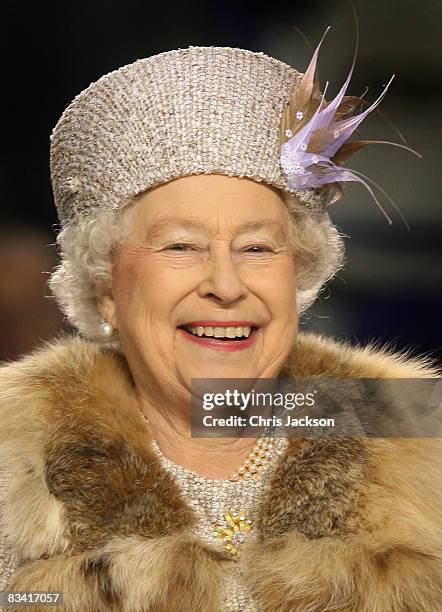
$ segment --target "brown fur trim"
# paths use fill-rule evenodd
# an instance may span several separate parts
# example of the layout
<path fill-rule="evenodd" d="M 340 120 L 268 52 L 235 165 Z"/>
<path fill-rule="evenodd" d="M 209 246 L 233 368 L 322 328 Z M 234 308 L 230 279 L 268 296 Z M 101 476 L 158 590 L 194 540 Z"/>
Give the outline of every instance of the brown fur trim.
<path fill-rule="evenodd" d="M 10 517 L 14 527 L 16 549 L 21 550 L 24 558 L 37 558 L 44 554 L 66 549 L 68 540 L 71 552 L 103 544 L 112 536 L 138 534 L 148 537 L 159 536 L 193 523 L 194 515 L 181 498 L 178 488 L 170 475 L 164 471 L 149 445 L 149 430 L 136 404 L 131 381 L 123 358 L 112 352 L 101 353 L 99 349 L 78 339 L 56 344 L 55 349 L 31 356 L 24 363 L 23 381 L 15 381 L 22 390 L 33 389 L 37 399 L 31 416 L 27 404 L 20 404 L 16 413 L 5 411 L 3 435 L 20 439 L 20 448 L 14 444 L 12 456 L 8 451 L 8 445 L 4 446 L 4 461 L 21 479 L 14 482 L 14 495 L 32 500 L 41 509 L 38 515 L 46 525 L 32 523 L 30 513 L 35 514 L 35 506 L 26 502 L 16 518 Z M 39 537 L 40 528 L 48 532 L 46 538 Z M 21 469 L 25 463 L 34 467 L 31 471 Z M 38 390 L 43 388 L 45 397 L 40 400 Z M 33 360 L 39 364 L 39 370 L 31 368 Z M 23 429 L 23 423 L 29 420 L 29 428 Z M 42 539 L 47 546 L 35 546 Z M 20 422 L 23 431 L 16 433 Z M 18 364 L 7 368 L 21 368 Z M 31 420 L 37 412 L 37 419 Z"/>
<path fill-rule="evenodd" d="M 46 481 L 50 492 L 64 504 L 72 546 L 80 548 L 104 544 L 110 537 L 136 535 L 150 537 L 168 534 L 182 527 L 192 525 L 195 519 L 192 512 L 182 501 L 178 488 L 171 475 L 163 470 L 158 459 L 149 446 L 149 431 L 132 396 L 116 388 L 117 371 L 112 367 L 105 373 L 115 377 L 113 387 L 106 396 L 92 402 L 77 401 L 71 417 L 65 414 L 73 408 L 74 395 L 79 392 L 75 388 L 58 398 L 50 408 L 50 421 L 53 427 L 46 446 Z M 90 374 L 100 380 L 100 372 L 94 372 L 95 367 Z"/>
<path fill-rule="evenodd" d="M 195 518 L 170 476 L 164 471 L 149 445 L 149 432 L 137 406 L 131 377 L 124 357 L 78 338 L 65 338 L 56 341 L 20 361 L 0 368 L 0 469 L 6 469 L 13 477 L 5 479 L 3 495 L 7 539 L 22 566 L 13 575 L 8 589 L 63 591 L 67 602 L 63 612 L 165 612 L 169 610 L 215 612 L 219 609 L 219 588 L 226 561 L 191 533 Z M 291 439 L 287 452 L 278 465 L 270 492 L 264 498 L 257 517 L 259 541 L 246 543 L 240 565 L 263 610 L 303 612 L 434 612 L 441 609 L 442 531 L 441 440 L 435 439 Z M 317 335 L 301 333 L 283 372 L 285 376 L 362 377 L 434 377 L 438 372 L 428 359 L 410 359 L 383 349 L 352 347 Z"/>
<path fill-rule="evenodd" d="M 272 506 L 277 517 L 284 516 L 284 508 L 290 516 L 289 499 L 296 506 L 299 495 L 301 512 L 294 524 L 297 529 L 276 539 L 266 523 L 260 542 L 247 544 L 243 550 L 243 560 L 247 581 L 264 611 L 280 610 L 286 612 L 431 612 L 442 609 L 442 441 L 438 439 L 372 439 L 364 441 L 364 450 L 361 456 L 364 471 L 352 483 L 350 478 L 348 495 L 360 491 L 361 495 L 343 508 L 342 529 L 329 534 L 323 529 L 323 537 L 315 537 L 322 527 L 307 512 L 311 503 L 312 513 L 320 518 L 322 509 L 326 519 L 333 512 L 326 506 L 317 508 L 314 502 L 325 488 L 307 487 L 310 494 L 304 510 L 302 497 L 315 469 L 321 473 L 323 462 L 308 461 L 308 454 L 302 458 L 303 443 L 298 442 L 301 463 L 296 465 L 294 474 L 300 476 L 286 492 L 281 490 L 281 481 L 274 484 L 279 485 L 282 502 L 272 495 L 266 502 L 267 521 L 272 522 Z M 361 467 L 354 456 L 350 455 L 348 468 L 355 475 Z M 331 506 L 342 499 L 336 492 L 328 501 Z M 338 483 L 342 482 L 343 474 L 339 471 L 335 474 Z M 348 449 L 342 446 L 342 461 Z M 305 483 L 301 475 L 305 469 L 307 477 Z M 347 493 L 344 489 L 340 492 L 346 501 Z M 312 523 L 317 530 L 308 532 Z M 303 517 L 307 528 L 300 523 Z"/>
<path fill-rule="evenodd" d="M 268 544 L 251 544 L 244 548 L 244 563 L 247 580 L 263 612 L 434 612 L 442 608 L 441 558 L 415 546 L 402 546 L 389 543 L 376 548 L 357 536 L 336 539 L 328 537 L 317 540 L 310 540 L 299 534 L 289 534 L 281 541 Z"/>
<path fill-rule="evenodd" d="M 64 612 L 169 612 L 173 610 L 185 612 L 214 612 L 218 609 L 219 587 L 224 569 L 225 559 L 203 546 L 189 534 L 148 540 L 141 538 L 116 538 L 106 546 L 96 550 L 63 557 L 55 557 L 47 561 L 35 561 L 26 565 L 14 573 L 8 589 L 15 591 L 37 591 L 62 592 L 65 599 L 61 608 Z M 55 607 L 48 605 L 32 606 L 37 612 L 52 612 Z"/>
<path fill-rule="evenodd" d="M 306 377 L 319 376 L 334 378 L 430 378 L 442 375 L 442 370 L 435 360 L 428 357 L 410 357 L 410 351 L 395 352 L 388 344 L 383 346 L 378 342 L 373 341 L 364 347 L 351 345 L 349 341 L 338 341 L 320 334 L 301 332 L 280 376 Z"/>
<path fill-rule="evenodd" d="M 285 460 L 281 461 L 272 479 L 269 491 L 265 497 L 259 511 L 259 519 L 257 526 L 260 538 L 264 540 L 281 536 L 289 530 L 295 530 L 311 538 L 343 535 L 349 531 L 348 522 L 355 512 L 359 510 L 359 499 L 362 493 L 362 484 L 366 477 L 366 452 L 364 444 L 357 440 L 329 439 L 306 440 L 291 439 Z"/>

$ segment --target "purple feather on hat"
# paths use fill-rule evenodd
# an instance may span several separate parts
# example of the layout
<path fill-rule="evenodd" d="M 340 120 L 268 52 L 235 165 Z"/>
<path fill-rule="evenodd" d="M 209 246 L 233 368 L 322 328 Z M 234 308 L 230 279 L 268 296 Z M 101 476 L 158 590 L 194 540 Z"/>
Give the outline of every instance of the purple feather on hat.
<path fill-rule="evenodd" d="M 319 50 L 329 29 L 328 27 L 313 55 L 309 65 L 300 82 L 294 92 L 282 118 L 280 134 L 281 151 L 280 162 L 290 188 L 300 190 L 323 187 L 325 185 L 334 185 L 341 193 L 340 182 L 358 181 L 366 187 L 391 224 L 390 219 L 378 201 L 367 181 L 376 184 L 361 173 L 339 165 L 351 155 L 368 144 L 389 144 L 404 148 L 421 157 L 419 153 L 402 144 L 385 141 L 347 141 L 365 118 L 378 106 L 384 97 L 395 75 L 393 75 L 378 98 L 362 112 L 354 116 L 352 114 L 358 105 L 367 103 L 361 98 L 345 95 L 353 73 L 357 54 L 358 40 L 350 72 L 339 92 L 333 100 L 327 103 L 325 99 L 328 81 L 321 96 L 316 71 L 316 67 Z M 392 203 L 397 208 L 395 204 L 381 188 L 377 186 Z"/>

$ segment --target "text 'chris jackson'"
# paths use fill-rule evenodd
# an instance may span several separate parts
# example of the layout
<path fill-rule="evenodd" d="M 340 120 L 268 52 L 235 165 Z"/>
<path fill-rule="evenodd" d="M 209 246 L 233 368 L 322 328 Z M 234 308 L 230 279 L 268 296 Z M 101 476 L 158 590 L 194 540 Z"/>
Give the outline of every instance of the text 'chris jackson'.
<path fill-rule="evenodd" d="M 308 416 L 304 416 L 299 418 L 295 418 L 290 415 L 286 415 L 284 419 L 275 416 L 265 417 L 258 415 L 253 415 L 249 417 L 233 415 L 226 418 L 216 417 L 212 415 L 205 415 L 203 418 L 203 425 L 206 427 L 294 427 L 335 427 L 335 420 L 331 418 L 312 418 Z"/>

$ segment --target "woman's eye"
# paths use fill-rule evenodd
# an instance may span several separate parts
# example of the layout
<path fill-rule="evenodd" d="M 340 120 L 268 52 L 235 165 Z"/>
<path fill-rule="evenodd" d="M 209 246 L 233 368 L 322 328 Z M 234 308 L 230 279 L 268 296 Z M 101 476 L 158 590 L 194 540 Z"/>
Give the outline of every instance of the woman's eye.
<path fill-rule="evenodd" d="M 273 250 L 271 247 L 264 245 L 251 245 L 244 250 L 247 252 L 257 253 L 266 252 L 273 252 Z"/>
<path fill-rule="evenodd" d="M 171 245 L 170 245 L 165 249 L 167 250 L 182 251 L 193 250 L 194 247 L 192 245 L 184 243 L 176 243 Z"/>

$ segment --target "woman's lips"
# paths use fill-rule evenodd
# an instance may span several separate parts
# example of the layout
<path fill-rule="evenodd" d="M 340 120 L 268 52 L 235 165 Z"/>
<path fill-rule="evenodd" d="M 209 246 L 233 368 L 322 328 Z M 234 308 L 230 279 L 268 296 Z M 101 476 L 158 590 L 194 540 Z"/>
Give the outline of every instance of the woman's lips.
<path fill-rule="evenodd" d="M 240 339 L 226 339 L 222 340 L 217 338 L 198 336 L 180 327 L 178 330 L 186 339 L 206 348 L 211 348 L 215 350 L 225 351 L 229 352 L 234 351 L 243 350 L 251 346 L 255 341 L 258 328 L 254 327 L 251 332 L 248 338 Z M 217 326 L 226 326 L 225 324 L 220 325 L 218 321 Z M 237 321 L 235 325 L 239 325 Z"/>

